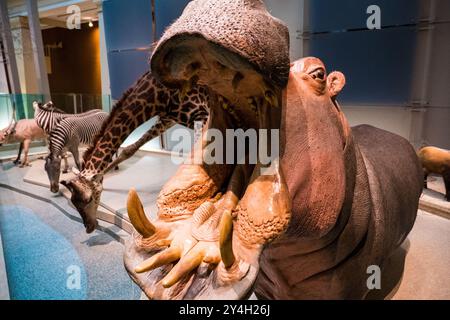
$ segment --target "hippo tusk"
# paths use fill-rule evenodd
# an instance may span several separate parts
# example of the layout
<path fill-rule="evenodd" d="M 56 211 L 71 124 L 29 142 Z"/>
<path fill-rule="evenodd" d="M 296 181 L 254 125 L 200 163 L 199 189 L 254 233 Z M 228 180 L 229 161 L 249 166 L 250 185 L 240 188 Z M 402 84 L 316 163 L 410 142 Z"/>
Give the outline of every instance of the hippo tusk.
<path fill-rule="evenodd" d="M 278 100 L 276 94 L 270 90 L 266 90 L 264 95 L 265 99 L 269 104 L 271 106 L 277 108 L 279 107 L 278 102 Z"/>
<path fill-rule="evenodd" d="M 159 253 L 144 261 L 135 267 L 135 273 L 142 273 L 159 267 L 173 262 L 179 259 L 181 255 L 181 249 L 178 247 L 171 247 Z"/>
<path fill-rule="evenodd" d="M 164 278 L 162 281 L 162 285 L 164 288 L 168 288 L 172 286 L 177 282 L 184 276 L 199 266 L 202 262 L 205 256 L 206 250 L 205 246 L 196 246 L 186 254 Z"/>
<path fill-rule="evenodd" d="M 142 204 L 136 191 L 134 188 L 131 188 L 129 192 L 127 202 L 127 206 L 128 214 L 130 221 L 134 227 L 144 238 L 148 238 L 155 234 L 156 228 L 148 219 L 145 214 Z"/>
<path fill-rule="evenodd" d="M 220 231 L 220 235 L 219 240 L 221 257 L 224 264 L 226 268 L 231 267 L 235 261 L 235 257 L 233 253 L 232 246 L 233 222 L 233 218 L 231 212 L 227 209 L 223 214 L 221 220 L 219 229 Z"/>

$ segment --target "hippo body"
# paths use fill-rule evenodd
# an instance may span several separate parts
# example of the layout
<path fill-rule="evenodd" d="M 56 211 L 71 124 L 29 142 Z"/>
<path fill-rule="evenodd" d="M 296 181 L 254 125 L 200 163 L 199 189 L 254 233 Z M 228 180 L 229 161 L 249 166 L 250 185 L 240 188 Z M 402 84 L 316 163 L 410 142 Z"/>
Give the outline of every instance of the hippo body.
<path fill-rule="evenodd" d="M 268 151 L 276 144 L 281 152 L 275 152 L 269 164 L 259 155 L 256 163 L 184 163 L 165 185 L 158 197 L 158 218 L 152 222 L 148 220 L 135 190 L 130 190 L 127 207 L 130 220 L 137 231 L 127 243 L 124 256 L 125 266 L 131 277 L 151 299 L 243 299 L 254 290 L 260 299 L 323 299 L 364 298 L 368 291 L 368 267 L 375 265 L 381 268 L 410 231 L 415 220 L 422 186 L 422 172 L 412 146 L 402 137 L 369 126 L 349 127 L 336 99 L 345 83 L 344 74 L 335 71 L 328 74 L 322 61 L 310 56 L 289 64 L 289 41 L 287 26 L 269 14 L 261 0 L 192 0 L 180 18 L 167 29 L 151 55 L 151 69 L 157 79 L 166 86 L 186 89 L 195 84 L 205 85 L 213 96 L 208 123 L 191 156 L 207 153 L 209 129 L 225 134 L 227 129 L 245 128 L 277 130 L 280 138 L 263 140 Z M 224 144 L 221 153 L 229 152 Z"/>
<path fill-rule="evenodd" d="M 372 265 L 379 266 L 382 273 L 384 264 L 391 255 L 402 243 L 413 226 L 418 208 L 418 199 L 422 190 L 420 164 L 411 145 L 402 137 L 368 125 L 361 125 L 351 128 L 351 137 L 347 141 L 353 145 L 346 150 L 345 159 L 355 161 L 356 167 L 351 165 L 346 168 L 346 175 L 350 185 L 335 226 L 326 234 L 316 238 L 310 236 L 303 238 L 289 232 L 272 243 L 263 251 L 260 263 L 261 267 L 255 290 L 258 297 L 276 299 L 363 299 L 369 291 L 366 282 L 370 275 L 368 267 Z"/>

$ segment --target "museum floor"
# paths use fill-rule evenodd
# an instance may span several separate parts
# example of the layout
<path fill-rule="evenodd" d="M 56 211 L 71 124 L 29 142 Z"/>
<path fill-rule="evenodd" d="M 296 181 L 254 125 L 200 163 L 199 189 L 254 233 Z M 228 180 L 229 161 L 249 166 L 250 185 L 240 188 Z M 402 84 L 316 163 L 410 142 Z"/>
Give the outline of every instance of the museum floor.
<path fill-rule="evenodd" d="M 138 299 L 141 294 L 128 277 L 124 269 L 122 260 L 123 242 L 131 228 L 124 206 L 129 188 L 136 187 L 148 214 L 155 215 L 155 199 L 162 185 L 177 170 L 168 155 L 145 152 L 139 152 L 127 162 L 120 165 L 120 169 L 105 177 L 100 214 L 102 221 L 99 229 L 90 235 L 86 235 L 78 215 L 65 198 L 67 191 L 62 187 L 59 195 L 54 195 L 47 189 L 48 180 L 43 167 L 43 160 L 35 159 L 31 167 L 22 169 L 13 166 L 9 160 L 0 164 L 0 229 L 6 266 L 6 276 L 2 264 L 0 240 L 0 284 L 3 276 L 8 278 L 10 298 L 103 299 Z M 374 292 L 368 298 L 401 299 L 450 299 L 450 249 L 450 220 L 446 217 L 419 210 L 415 226 L 405 242 L 391 260 L 391 268 L 383 275 L 381 291 Z M 81 267 L 82 279 L 87 279 L 86 285 L 76 292 L 64 290 L 58 284 L 66 279 L 67 265 L 77 265 Z M 432 211 L 448 205 L 440 200 L 441 194 L 428 189 L 424 197 Z M 430 187 L 438 191 L 442 189 L 442 182 L 435 178 Z M 1 284 L 0 299 L 5 297 L 5 288 Z"/>

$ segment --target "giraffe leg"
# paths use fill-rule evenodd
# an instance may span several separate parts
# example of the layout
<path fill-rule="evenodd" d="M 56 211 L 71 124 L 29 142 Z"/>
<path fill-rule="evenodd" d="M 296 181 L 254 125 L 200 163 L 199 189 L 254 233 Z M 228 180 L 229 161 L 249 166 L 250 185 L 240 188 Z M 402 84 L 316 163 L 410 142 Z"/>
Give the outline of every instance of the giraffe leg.
<path fill-rule="evenodd" d="M 142 147 L 145 143 L 162 134 L 162 133 L 173 125 L 173 122 L 169 121 L 159 121 L 154 125 L 140 138 L 133 144 L 128 146 L 122 150 L 116 159 L 112 162 L 110 164 L 107 168 L 104 173 L 108 173 L 111 169 L 116 167 L 120 163 L 128 159 L 136 153 L 140 147 Z"/>
<path fill-rule="evenodd" d="M 23 142 L 20 143 L 20 144 L 17 158 L 12 162 L 16 165 L 20 163 L 20 159 L 23 147 Z"/>

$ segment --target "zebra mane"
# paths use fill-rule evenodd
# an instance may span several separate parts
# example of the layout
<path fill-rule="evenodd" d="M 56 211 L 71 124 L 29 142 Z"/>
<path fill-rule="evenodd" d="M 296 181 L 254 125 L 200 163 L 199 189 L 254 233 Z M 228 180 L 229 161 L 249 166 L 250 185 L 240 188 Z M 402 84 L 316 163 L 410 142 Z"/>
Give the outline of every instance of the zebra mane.
<path fill-rule="evenodd" d="M 101 137 L 103 137 L 110 122 L 120 110 L 122 107 L 125 101 L 135 89 L 135 86 L 132 86 L 124 92 L 124 93 L 120 99 L 114 106 L 109 115 L 104 121 L 100 130 L 94 138 L 92 143 L 86 150 L 83 155 L 82 169 L 84 169 L 84 166 L 86 162 L 90 159 L 98 141 L 99 141 Z"/>
<path fill-rule="evenodd" d="M 45 106 L 48 104 L 41 105 L 43 104 L 38 104 L 38 108 L 39 108 L 45 111 L 49 112 L 54 111 L 52 112 L 66 114 L 66 112 L 56 107 L 52 104 L 52 106 L 50 107 Z"/>

